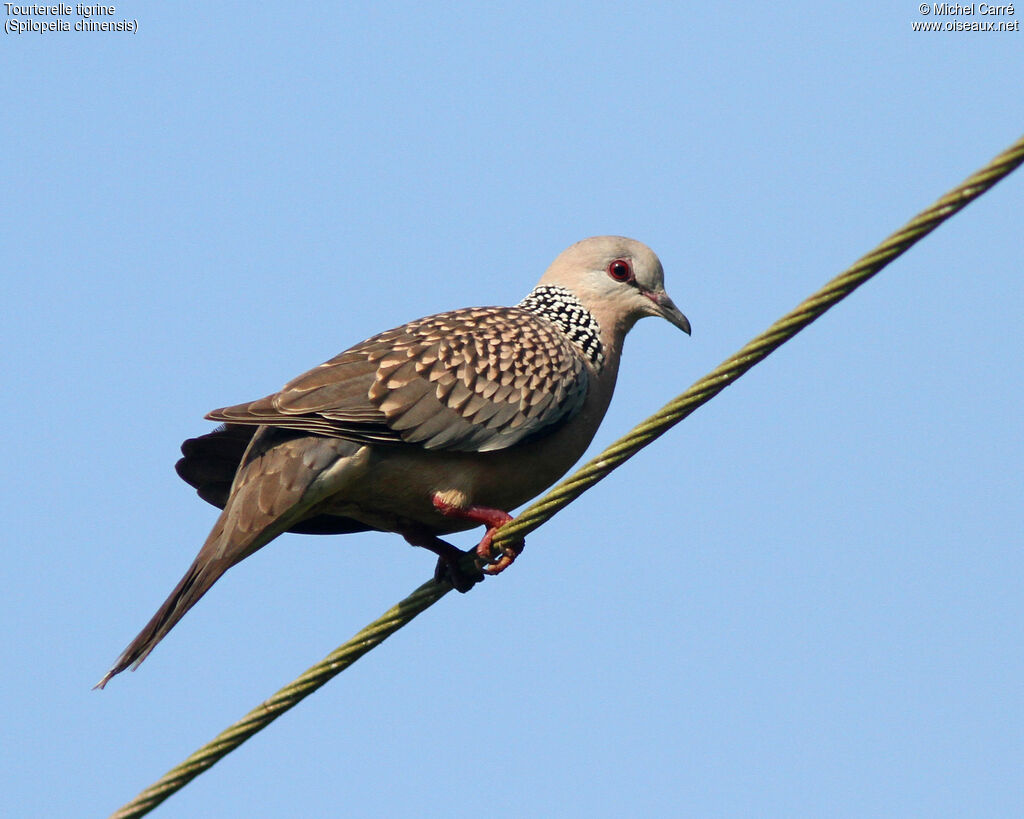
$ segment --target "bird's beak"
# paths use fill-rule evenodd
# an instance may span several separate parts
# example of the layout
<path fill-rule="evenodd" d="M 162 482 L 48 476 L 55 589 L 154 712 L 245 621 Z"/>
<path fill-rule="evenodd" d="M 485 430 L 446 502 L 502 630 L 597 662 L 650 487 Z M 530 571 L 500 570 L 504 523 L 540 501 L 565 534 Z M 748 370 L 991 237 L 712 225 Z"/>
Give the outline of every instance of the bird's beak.
<path fill-rule="evenodd" d="M 689 321 L 663 289 L 651 292 L 644 291 L 644 295 L 648 296 L 656 306 L 656 313 L 680 329 L 688 335 L 691 333 L 691 327 Z"/>

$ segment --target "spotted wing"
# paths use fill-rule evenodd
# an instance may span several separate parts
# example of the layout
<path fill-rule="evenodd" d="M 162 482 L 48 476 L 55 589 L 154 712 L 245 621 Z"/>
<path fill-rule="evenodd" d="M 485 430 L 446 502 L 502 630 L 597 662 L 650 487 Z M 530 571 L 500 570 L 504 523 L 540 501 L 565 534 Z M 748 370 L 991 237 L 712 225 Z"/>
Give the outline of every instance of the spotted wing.
<path fill-rule="evenodd" d="M 430 450 L 487 451 L 503 449 L 570 418 L 580 410 L 588 389 L 589 371 L 579 351 L 555 325 L 522 308 L 466 308 L 431 316 L 374 336 L 288 383 L 280 392 L 254 402 L 215 410 L 206 417 L 231 424 L 264 424 L 373 444 L 416 444 Z"/>

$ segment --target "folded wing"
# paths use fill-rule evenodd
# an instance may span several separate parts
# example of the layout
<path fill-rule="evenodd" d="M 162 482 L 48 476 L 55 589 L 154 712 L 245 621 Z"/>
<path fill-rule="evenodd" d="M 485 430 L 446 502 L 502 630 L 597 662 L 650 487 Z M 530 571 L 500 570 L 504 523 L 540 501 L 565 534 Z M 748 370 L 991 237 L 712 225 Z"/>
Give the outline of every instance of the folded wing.
<path fill-rule="evenodd" d="M 371 444 L 415 444 L 430 450 L 483 452 L 503 449 L 570 419 L 582 407 L 588 387 L 589 372 L 578 349 L 553 324 L 521 308 L 466 308 L 428 317 L 370 338 L 288 383 L 280 392 L 249 403 L 214 410 L 206 417 L 229 424 L 268 425 Z"/>

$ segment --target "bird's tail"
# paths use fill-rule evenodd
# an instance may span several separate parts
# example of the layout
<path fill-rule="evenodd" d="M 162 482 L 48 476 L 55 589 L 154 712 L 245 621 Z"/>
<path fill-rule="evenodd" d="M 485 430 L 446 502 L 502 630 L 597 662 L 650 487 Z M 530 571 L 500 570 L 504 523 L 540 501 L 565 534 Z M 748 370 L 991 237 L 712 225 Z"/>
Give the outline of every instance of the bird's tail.
<path fill-rule="evenodd" d="M 202 553 L 196 559 L 156 613 L 118 658 L 112 667 L 94 687 L 102 689 L 112 677 L 130 667 L 134 670 L 195 603 L 201 598 L 233 563 L 229 561 L 206 559 Z"/>
<path fill-rule="evenodd" d="M 227 570 L 306 517 L 308 509 L 333 489 L 326 486 L 311 493 L 310 488 L 326 468 L 359 449 L 358 445 L 339 439 L 317 438 L 261 427 L 249 445 L 221 514 L 194 562 L 157 612 L 95 687 L 102 688 L 115 675 L 130 667 L 137 667 L 185 614 Z M 365 527 L 349 519 L 328 517 L 328 529 L 306 531 L 358 531 Z M 311 522 L 321 520 L 315 515 Z"/>

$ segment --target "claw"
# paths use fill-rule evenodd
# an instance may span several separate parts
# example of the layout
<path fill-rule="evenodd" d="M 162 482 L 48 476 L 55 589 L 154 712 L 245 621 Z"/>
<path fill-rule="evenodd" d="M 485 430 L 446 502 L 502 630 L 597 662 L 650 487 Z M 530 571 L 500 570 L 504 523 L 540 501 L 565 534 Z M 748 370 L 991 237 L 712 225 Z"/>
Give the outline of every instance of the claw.
<path fill-rule="evenodd" d="M 494 535 L 501 526 L 496 526 L 488 529 L 476 548 L 477 555 L 487 564 L 481 567 L 483 572 L 490 575 L 497 575 L 510 566 L 523 550 L 526 542 L 522 540 L 508 545 L 503 548 L 497 561 L 494 560 L 496 555 L 492 543 Z M 508 516 L 508 520 L 513 519 Z"/>
<path fill-rule="evenodd" d="M 500 555 L 497 560 L 492 545 L 493 537 L 503 525 L 513 520 L 512 516 L 502 510 L 479 506 L 457 507 L 441 499 L 436 493 L 432 500 L 434 507 L 445 516 L 464 519 L 487 525 L 487 530 L 474 551 L 483 562 L 480 570 L 489 575 L 496 575 L 507 569 L 522 552 L 525 546 L 525 540 L 521 539 L 502 548 Z"/>
<path fill-rule="evenodd" d="M 477 583 L 483 581 L 483 568 L 474 573 L 465 571 L 458 559 L 452 559 L 440 555 L 435 568 L 434 577 L 435 582 L 449 582 L 455 590 L 461 593 L 466 593 Z M 460 550 L 458 555 L 464 554 Z"/>
<path fill-rule="evenodd" d="M 455 546 L 428 532 L 418 529 L 410 529 L 403 532 L 403 536 L 411 545 L 423 547 L 438 555 L 434 576 L 435 582 L 449 582 L 453 588 L 462 593 L 469 591 L 475 584 L 483 580 L 483 572 L 479 569 L 475 572 L 462 569 L 462 559 L 465 553 Z"/>

